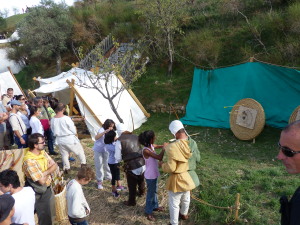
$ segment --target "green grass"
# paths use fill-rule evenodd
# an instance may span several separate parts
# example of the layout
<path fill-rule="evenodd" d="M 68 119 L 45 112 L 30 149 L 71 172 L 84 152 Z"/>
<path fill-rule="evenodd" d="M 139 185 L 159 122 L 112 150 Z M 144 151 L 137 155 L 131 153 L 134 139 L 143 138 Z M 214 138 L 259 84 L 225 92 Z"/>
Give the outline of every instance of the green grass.
<path fill-rule="evenodd" d="M 163 103 L 169 105 L 170 103 L 175 104 L 179 104 L 186 105 L 187 103 L 191 88 L 193 75 L 193 67 L 191 66 L 187 67 L 179 66 L 175 69 L 174 69 L 172 77 L 168 76 L 166 73 L 166 66 L 150 65 L 147 69 L 146 73 L 136 82 L 133 85 L 133 90 L 136 95 L 144 106 L 155 103 Z"/>
<path fill-rule="evenodd" d="M 25 13 L 23 14 L 19 14 L 6 18 L 7 26 L 6 30 L 10 32 L 11 33 L 13 33 L 17 25 L 27 14 Z"/>
<path fill-rule="evenodd" d="M 214 205 L 225 207 L 234 205 L 236 194 L 240 192 L 241 198 L 240 200 L 241 208 L 239 212 L 240 218 L 239 224 L 280 224 L 279 205 L 279 197 L 284 194 L 291 196 L 298 186 L 297 177 L 291 177 L 285 170 L 281 162 L 276 159 L 278 151 L 276 146 L 281 130 L 269 127 L 266 127 L 260 135 L 256 139 L 255 143 L 248 141 L 241 141 L 236 138 L 230 130 L 202 127 L 187 126 L 186 129 L 189 134 L 200 133 L 192 137 L 197 142 L 201 155 L 201 161 L 198 166 L 197 170 L 201 183 L 200 187 L 193 191 L 194 195 Z M 226 224 L 226 220 L 228 211 L 207 206 L 192 200 L 192 218 L 196 224 Z M 144 130 L 153 129 L 157 138 L 156 143 L 159 144 L 174 138 L 168 130 L 169 121 L 176 119 L 174 115 L 164 114 L 153 114 L 144 125 L 134 133 L 138 134 Z"/>

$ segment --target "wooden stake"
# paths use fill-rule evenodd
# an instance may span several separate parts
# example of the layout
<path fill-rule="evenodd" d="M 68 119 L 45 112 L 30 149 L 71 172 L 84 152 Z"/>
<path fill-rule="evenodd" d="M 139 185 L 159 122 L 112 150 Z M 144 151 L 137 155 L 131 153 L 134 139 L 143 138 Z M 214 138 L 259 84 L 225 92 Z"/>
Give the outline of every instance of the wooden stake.
<path fill-rule="evenodd" d="M 237 193 L 236 197 L 235 208 L 235 217 L 234 221 L 237 222 L 239 218 L 239 215 L 238 215 L 240 207 L 240 193 Z"/>
<path fill-rule="evenodd" d="M 178 121 L 179 119 L 179 118 L 173 106 L 170 104 L 171 107 L 177 119 Z"/>
<path fill-rule="evenodd" d="M 85 101 L 79 93 L 73 84 L 68 80 L 66 81 L 70 87 L 71 88 L 72 88 L 77 97 L 81 100 L 84 105 L 95 119 L 96 121 L 100 126 L 101 127 L 102 127 L 102 123 L 93 111 Z"/>
<path fill-rule="evenodd" d="M 19 84 L 17 80 L 12 72 L 12 71 L 10 67 L 7 67 L 10 72 L 11 75 L 15 81 L 22 93 L 25 98 L 26 96 L 24 92 Z"/>
<path fill-rule="evenodd" d="M 70 104 L 69 102 L 70 110 L 70 115 L 68 116 L 72 116 L 73 114 L 73 110 L 74 96 L 74 92 L 72 88 L 69 89 L 71 89 L 70 92 Z M 72 86 L 74 86 L 75 82 L 74 78 L 73 80 L 72 78 Z"/>
<path fill-rule="evenodd" d="M 126 89 L 137 104 L 140 108 L 146 117 L 149 118 L 150 116 L 150 115 L 143 106 L 132 91 L 132 90 L 128 88 L 129 89 Z M 126 83 L 122 76 L 121 75 L 117 75 L 117 76 L 121 82 L 125 87 Z"/>

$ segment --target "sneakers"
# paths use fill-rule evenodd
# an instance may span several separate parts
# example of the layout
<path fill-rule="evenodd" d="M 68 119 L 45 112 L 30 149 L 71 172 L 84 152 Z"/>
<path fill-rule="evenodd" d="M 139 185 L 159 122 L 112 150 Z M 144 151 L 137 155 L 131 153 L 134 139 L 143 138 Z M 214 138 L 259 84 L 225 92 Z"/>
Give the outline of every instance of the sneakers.
<path fill-rule="evenodd" d="M 118 198 L 120 195 L 117 191 L 116 192 L 112 192 L 112 195 L 116 198 Z"/>
<path fill-rule="evenodd" d="M 98 184 L 97 188 L 100 190 L 104 189 L 103 188 L 102 182 L 98 182 Z"/>
<path fill-rule="evenodd" d="M 69 161 L 75 161 L 76 159 L 72 157 L 69 157 Z"/>
<path fill-rule="evenodd" d="M 118 186 L 116 187 L 117 191 L 121 191 L 126 190 L 126 187 L 122 186 Z"/>

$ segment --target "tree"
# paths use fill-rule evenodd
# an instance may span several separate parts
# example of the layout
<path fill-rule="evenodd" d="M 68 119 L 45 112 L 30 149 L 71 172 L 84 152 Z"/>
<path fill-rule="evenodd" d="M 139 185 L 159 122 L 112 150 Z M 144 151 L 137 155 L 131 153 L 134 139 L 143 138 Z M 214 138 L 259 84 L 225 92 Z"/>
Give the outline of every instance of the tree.
<path fill-rule="evenodd" d="M 29 57 L 39 57 L 48 58 L 55 57 L 56 61 L 56 70 L 57 74 L 61 73 L 61 53 L 67 49 L 67 41 L 70 36 L 72 27 L 71 21 L 69 17 L 68 8 L 65 3 L 57 4 L 50 0 L 42 0 L 41 5 L 36 7 L 30 8 L 28 15 L 24 19 L 19 25 L 18 29 L 21 42 L 27 50 L 29 48 Z"/>
<path fill-rule="evenodd" d="M 2 17 L 0 15 L 0 31 L 4 31 L 7 27 L 7 25 L 6 20 Z"/>
<path fill-rule="evenodd" d="M 4 18 L 7 18 L 9 13 L 9 9 L 5 8 L 2 10 L 0 10 L 0 16 Z"/>
<path fill-rule="evenodd" d="M 12 9 L 14 13 L 14 15 L 18 14 L 19 13 L 19 9 L 17 7 L 13 7 L 13 9 Z"/>
<path fill-rule="evenodd" d="M 109 103 L 112 110 L 114 112 L 120 123 L 123 123 L 123 120 L 117 111 L 118 105 L 117 101 L 113 101 L 126 89 L 130 88 L 133 82 L 137 80 L 145 71 L 145 67 L 149 59 L 141 57 L 140 51 L 138 45 L 128 44 L 125 48 L 125 53 L 121 52 L 122 56 L 118 55 L 118 50 L 114 53 L 114 57 L 108 57 L 108 58 L 103 55 L 103 51 L 101 45 L 96 46 L 88 55 L 84 55 L 80 47 L 77 52 L 77 56 L 80 61 L 80 67 L 86 71 L 85 75 L 89 78 L 89 82 L 88 82 L 82 80 L 77 84 L 86 88 L 93 88 L 97 90 Z M 120 81 L 114 82 L 116 77 L 114 77 L 120 75 L 123 77 L 119 77 Z M 115 43 L 115 47 L 118 48 L 119 44 Z M 88 71 L 92 71 L 94 73 L 89 73 Z M 77 77 L 81 79 L 78 75 Z"/>
<path fill-rule="evenodd" d="M 144 0 L 142 13 L 145 16 L 148 23 L 147 24 L 151 31 L 148 32 L 148 37 L 146 37 L 150 43 L 155 45 L 163 51 L 161 52 L 167 52 L 168 59 L 169 63 L 168 68 L 168 74 L 172 76 L 172 70 L 174 59 L 174 41 L 176 33 L 182 33 L 181 26 L 183 18 L 185 18 L 188 12 L 187 7 L 188 3 L 187 0 Z M 153 27 L 155 29 L 150 29 Z M 150 37 L 150 39 L 147 38 Z"/>

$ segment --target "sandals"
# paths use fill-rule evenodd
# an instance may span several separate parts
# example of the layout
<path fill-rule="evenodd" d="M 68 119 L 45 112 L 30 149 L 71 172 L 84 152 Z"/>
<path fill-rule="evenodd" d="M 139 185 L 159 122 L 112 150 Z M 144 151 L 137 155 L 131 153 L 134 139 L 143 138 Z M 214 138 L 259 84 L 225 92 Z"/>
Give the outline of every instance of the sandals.
<path fill-rule="evenodd" d="M 155 221 L 155 219 L 153 215 L 151 214 L 147 214 L 146 219 L 147 217 L 147 220 L 151 221 Z"/>

